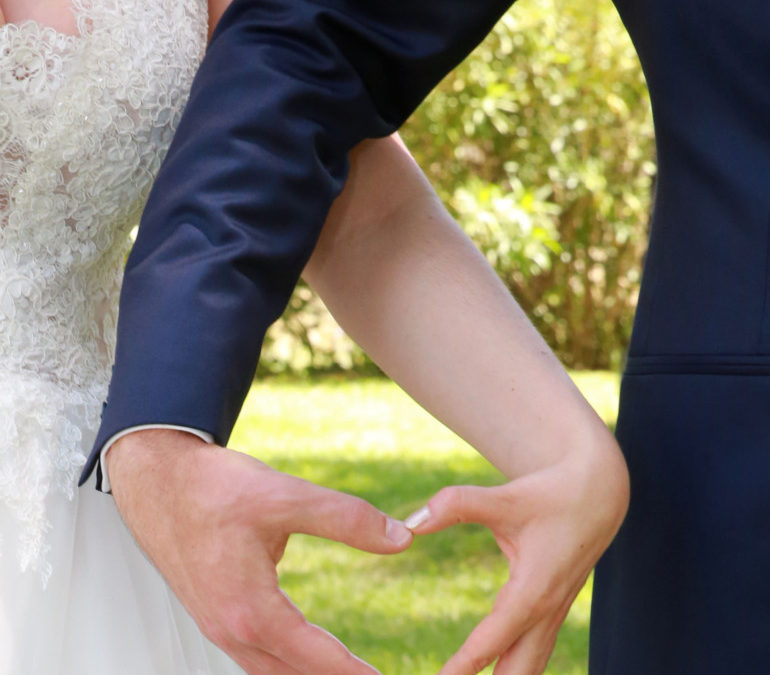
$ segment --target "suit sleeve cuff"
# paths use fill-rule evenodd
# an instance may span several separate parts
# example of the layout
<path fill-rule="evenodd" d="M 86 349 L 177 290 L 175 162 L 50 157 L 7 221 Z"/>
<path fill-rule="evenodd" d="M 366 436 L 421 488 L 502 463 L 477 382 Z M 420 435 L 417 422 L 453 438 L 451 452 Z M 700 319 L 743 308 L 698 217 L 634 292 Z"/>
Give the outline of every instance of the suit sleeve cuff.
<path fill-rule="evenodd" d="M 99 465 L 101 477 L 100 485 L 97 485 L 97 490 L 106 493 L 111 493 L 111 487 L 109 477 L 106 468 L 106 456 L 110 449 L 118 440 L 127 435 L 134 432 L 152 429 L 167 429 L 188 432 L 200 438 L 207 443 L 214 443 L 214 438 L 210 433 L 200 430 L 183 426 L 167 424 L 147 424 L 127 428 L 115 434 L 106 441 L 100 453 L 99 461 Z"/>

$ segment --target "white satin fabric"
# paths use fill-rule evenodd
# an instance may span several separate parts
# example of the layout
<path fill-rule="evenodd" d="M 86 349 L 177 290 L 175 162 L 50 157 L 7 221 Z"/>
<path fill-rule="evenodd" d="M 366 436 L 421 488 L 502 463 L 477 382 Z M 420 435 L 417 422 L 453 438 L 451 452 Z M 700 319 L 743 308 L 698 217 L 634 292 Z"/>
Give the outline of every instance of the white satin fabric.
<path fill-rule="evenodd" d="M 21 572 L 17 560 L 8 554 L 0 559 L 0 674 L 9 675 L 232 675 L 244 672 L 205 638 L 152 565 L 145 559 L 121 521 L 112 498 L 95 490 L 92 480 L 71 499 L 58 492 L 50 492 L 44 503 L 52 526 L 48 538 L 51 569 L 45 588 L 33 571 Z M 5 537 L 17 535 L 12 519 L 3 518 L 1 523 Z"/>

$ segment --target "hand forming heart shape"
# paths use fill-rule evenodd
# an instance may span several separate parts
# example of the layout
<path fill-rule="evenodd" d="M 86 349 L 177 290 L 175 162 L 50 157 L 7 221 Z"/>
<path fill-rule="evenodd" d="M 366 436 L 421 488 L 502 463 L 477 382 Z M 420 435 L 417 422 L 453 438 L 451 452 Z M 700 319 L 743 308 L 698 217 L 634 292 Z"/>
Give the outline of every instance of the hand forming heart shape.
<path fill-rule="evenodd" d="M 298 532 L 335 540 L 373 553 L 397 553 L 408 548 L 413 533 L 363 500 L 279 472 L 246 455 L 205 443 L 187 434 L 164 430 L 134 433 L 111 455 L 109 468 L 115 500 L 128 527 L 206 635 L 252 675 L 374 675 L 377 671 L 357 658 L 325 630 L 309 623 L 279 588 L 276 568 L 291 533 Z M 509 563 L 510 577 L 499 593 L 493 609 L 441 671 L 441 675 L 473 675 L 498 658 L 495 675 L 538 675 L 545 667 L 559 627 L 582 584 L 621 523 L 629 499 L 624 467 L 613 452 L 568 454 L 559 463 L 497 487 L 460 486 L 444 488 L 407 521 L 417 535 L 436 532 L 461 522 L 477 522 L 490 528 Z"/>
<path fill-rule="evenodd" d="M 628 501 L 627 487 L 612 480 L 595 481 L 613 467 L 587 467 L 582 457 L 566 459 L 560 464 L 497 487 L 463 486 L 444 488 L 425 507 L 406 519 L 407 526 L 419 535 L 433 533 L 462 522 L 479 523 L 489 528 L 509 562 L 510 578 L 498 594 L 493 610 L 474 630 L 461 648 L 442 668 L 440 675 L 474 675 L 497 659 L 493 675 L 540 675 L 546 667 L 560 627 L 571 605 L 593 567 L 614 536 L 624 516 Z"/>

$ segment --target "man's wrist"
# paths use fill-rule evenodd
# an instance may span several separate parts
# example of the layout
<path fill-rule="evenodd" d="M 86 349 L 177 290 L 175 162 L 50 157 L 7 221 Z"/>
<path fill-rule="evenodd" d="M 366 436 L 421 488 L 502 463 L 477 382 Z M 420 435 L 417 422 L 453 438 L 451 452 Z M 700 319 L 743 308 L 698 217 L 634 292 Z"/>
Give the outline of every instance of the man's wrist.
<path fill-rule="evenodd" d="M 185 427 L 158 424 L 160 425 L 144 425 L 127 429 L 111 438 L 102 450 L 100 461 L 102 466 L 102 481 L 101 490 L 109 493 L 125 473 L 124 468 L 128 465 L 132 466 L 148 461 L 154 464 L 171 453 L 187 450 L 200 445 L 213 443 L 213 437 L 206 432 Z"/>

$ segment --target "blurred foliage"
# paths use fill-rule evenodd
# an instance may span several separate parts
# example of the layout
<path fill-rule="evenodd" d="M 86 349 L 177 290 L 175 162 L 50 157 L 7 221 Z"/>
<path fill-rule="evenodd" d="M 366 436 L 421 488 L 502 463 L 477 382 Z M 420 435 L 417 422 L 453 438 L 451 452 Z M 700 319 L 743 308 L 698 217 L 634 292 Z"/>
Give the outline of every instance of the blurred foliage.
<path fill-rule="evenodd" d="M 348 337 L 331 316 L 322 301 L 302 280 L 295 290 L 288 306 L 281 319 L 270 328 L 266 336 L 259 364 L 258 375 L 292 373 L 296 374 L 313 373 L 355 372 L 360 375 L 382 374 L 380 370 L 352 340 Z"/>
<path fill-rule="evenodd" d="M 639 286 L 641 261 L 646 246 L 649 205 L 656 174 L 653 127 L 646 85 L 633 46 L 609 0 L 520 0 L 472 55 L 444 80 L 402 129 L 402 136 L 445 204 L 482 251 L 563 362 L 573 368 L 618 368 L 628 341 Z M 300 288 L 284 320 L 271 331 L 265 352 L 268 369 L 356 368 L 366 364 L 364 355 L 340 334 L 306 288 Z"/>

